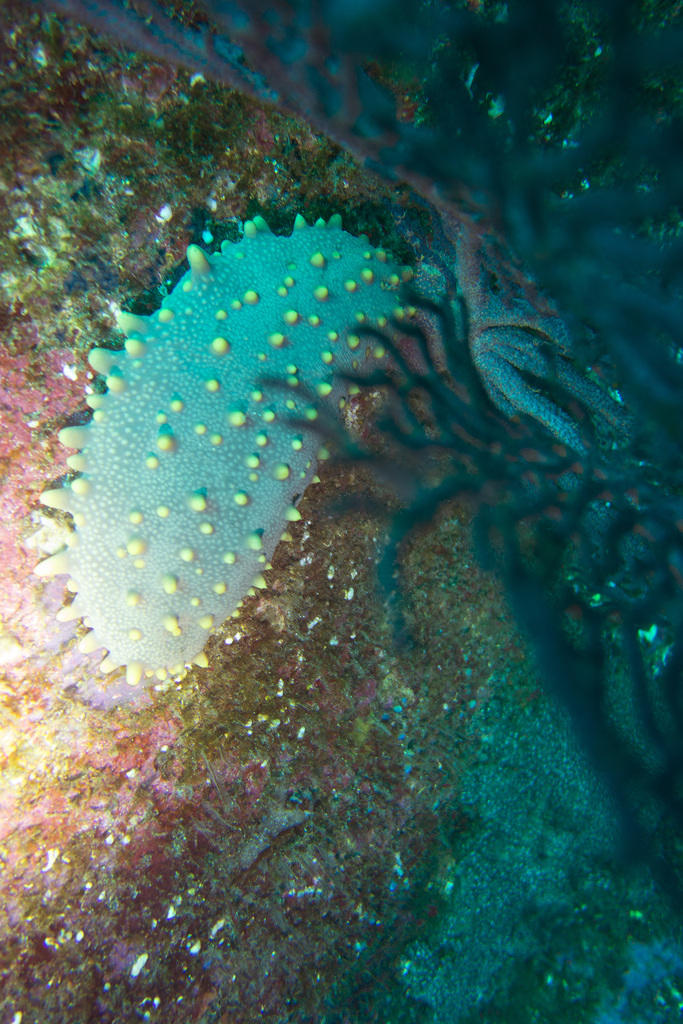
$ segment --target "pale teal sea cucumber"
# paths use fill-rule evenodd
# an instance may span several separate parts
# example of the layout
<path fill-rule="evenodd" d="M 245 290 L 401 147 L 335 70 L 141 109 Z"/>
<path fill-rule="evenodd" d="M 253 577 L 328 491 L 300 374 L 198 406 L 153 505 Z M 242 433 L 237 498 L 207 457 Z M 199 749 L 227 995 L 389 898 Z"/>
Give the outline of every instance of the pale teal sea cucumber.
<path fill-rule="evenodd" d="M 390 263 L 385 252 L 343 231 L 339 215 L 311 226 L 298 216 L 291 237 L 273 236 L 262 217 L 245 223 L 244 238 L 209 256 L 196 246 L 188 247 L 189 269 L 151 317 L 122 314 L 119 323 L 127 338 L 123 352 L 95 348 L 89 356 L 92 367 L 105 376 L 108 392 L 88 397 L 94 414 L 89 425 L 62 429 L 59 440 L 77 451 L 68 463 L 79 474 L 66 486 L 43 493 L 42 502 L 72 514 L 75 530 L 68 548 L 38 565 L 38 575 L 67 572 L 75 601 L 59 613 L 61 619 L 82 618 L 91 630 L 80 643 L 81 651 L 108 650 L 101 667 L 106 671 L 125 664 L 129 683 L 180 671 L 191 662 L 204 664 L 206 636 L 236 610 L 252 588 L 266 585 L 262 575 L 289 521 L 300 518 L 294 502 L 314 476 L 321 443 L 314 427 L 321 402 L 334 409 L 345 401 L 346 388 L 336 375 L 385 358 L 382 345 L 353 332 L 358 323 L 383 326 L 400 306 L 399 286 L 409 272 Z M 311 421 L 311 428 L 292 425 L 295 419 Z M 264 383 L 275 377 L 285 388 Z"/>

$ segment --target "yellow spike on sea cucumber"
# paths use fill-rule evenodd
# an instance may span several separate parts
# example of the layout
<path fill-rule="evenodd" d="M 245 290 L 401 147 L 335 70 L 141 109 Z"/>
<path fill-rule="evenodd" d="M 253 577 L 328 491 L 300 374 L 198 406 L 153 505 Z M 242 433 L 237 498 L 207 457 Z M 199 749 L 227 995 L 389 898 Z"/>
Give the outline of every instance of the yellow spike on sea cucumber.
<path fill-rule="evenodd" d="M 139 338 L 135 337 L 131 337 L 126 340 L 125 345 L 126 352 L 133 358 L 139 358 L 146 354 L 147 348 L 146 344 Z"/>
<path fill-rule="evenodd" d="M 90 436 L 90 433 L 87 427 L 72 426 L 63 428 L 58 434 L 58 438 L 61 444 L 65 447 L 76 449 L 82 448 L 87 442 Z"/>
<path fill-rule="evenodd" d="M 126 311 L 120 311 L 117 316 L 117 324 L 120 330 L 127 336 L 134 334 L 140 334 L 144 336 L 147 332 L 148 328 L 147 320 L 143 317 L 138 316 Z"/>
<path fill-rule="evenodd" d="M 106 384 L 109 390 L 110 391 L 116 394 L 122 394 L 127 388 L 127 384 L 120 369 L 114 367 L 111 372 L 106 378 Z"/>
<path fill-rule="evenodd" d="M 88 654 L 100 649 L 103 645 L 97 638 L 93 632 L 89 632 L 81 639 L 78 645 L 79 650 L 81 653 Z"/>
<path fill-rule="evenodd" d="M 89 480 L 85 477 L 78 477 L 71 482 L 71 489 L 73 492 L 81 497 L 85 497 L 91 492 L 91 485 Z"/>
<path fill-rule="evenodd" d="M 93 369 L 99 374 L 106 375 L 110 370 L 116 359 L 116 353 L 104 348 L 93 348 L 88 355 L 88 361 Z"/>
<path fill-rule="evenodd" d="M 142 677 L 144 665 L 140 662 L 132 662 L 127 665 L 126 672 L 126 682 L 128 686 L 134 687 L 138 685 Z"/>
<path fill-rule="evenodd" d="M 68 488 L 56 488 L 42 492 L 39 498 L 41 503 L 49 507 L 63 511 L 70 511 L 70 494 Z"/>
<path fill-rule="evenodd" d="M 203 277 L 209 275 L 211 270 L 210 264 L 204 251 L 198 245 L 192 244 L 188 246 L 186 253 L 191 272 L 194 276 Z"/>
<path fill-rule="evenodd" d="M 57 620 L 64 623 L 66 622 L 73 621 L 81 617 L 81 612 L 75 603 L 72 603 L 71 605 L 61 608 L 56 615 Z"/>

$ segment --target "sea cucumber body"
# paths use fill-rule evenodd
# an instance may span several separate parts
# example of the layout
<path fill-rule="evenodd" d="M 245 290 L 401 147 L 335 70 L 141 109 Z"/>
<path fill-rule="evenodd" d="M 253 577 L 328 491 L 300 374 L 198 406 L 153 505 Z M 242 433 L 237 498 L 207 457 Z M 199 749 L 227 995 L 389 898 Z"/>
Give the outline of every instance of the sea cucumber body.
<path fill-rule="evenodd" d="M 188 251 L 190 269 L 151 317 L 122 316 L 122 327 L 128 336 L 124 352 L 94 349 L 90 363 L 106 377 L 107 394 L 92 397 L 93 419 L 89 426 L 62 430 L 63 443 L 80 451 L 71 462 L 81 472 L 69 486 L 43 495 L 44 503 L 71 511 L 76 529 L 69 549 L 41 564 L 39 574 L 67 570 L 76 598 L 64 615 L 83 618 L 93 631 L 82 641 L 82 649 L 108 648 L 105 668 L 126 664 L 131 684 L 154 672 L 177 671 L 201 655 L 208 633 L 233 613 L 252 586 L 264 586 L 262 573 L 289 522 L 299 517 L 294 504 L 314 475 L 321 442 L 314 425 L 323 404 L 336 411 L 345 391 L 336 374 L 384 357 L 381 346 L 354 333 L 357 322 L 384 324 L 397 307 L 401 271 L 389 263 L 384 252 L 342 231 L 337 217 L 310 227 L 298 217 L 291 237 L 273 236 L 262 219 L 246 223 L 244 239 L 210 256 L 193 246 Z"/>

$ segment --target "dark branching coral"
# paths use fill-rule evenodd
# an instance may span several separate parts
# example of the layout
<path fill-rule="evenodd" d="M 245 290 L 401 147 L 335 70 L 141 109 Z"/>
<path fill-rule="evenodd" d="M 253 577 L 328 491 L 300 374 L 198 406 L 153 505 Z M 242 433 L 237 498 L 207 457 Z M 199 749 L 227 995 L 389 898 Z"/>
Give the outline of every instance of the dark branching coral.
<path fill-rule="evenodd" d="M 393 474 L 440 451 L 438 485 L 424 481 L 412 508 L 396 526 L 383 571 L 390 577 L 400 539 L 447 498 L 468 493 L 477 501 L 477 539 L 483 560 L 500 571 L 518 617 L 532 639 L 547 684 L 571 713 L 591 755 L 610 781 L 625 822 L 637 837 L 653 807 L 683 823 L 683 627 L 683 567 L 681 306 L 683 241 L 680 230 L 683 91 L 675 67 L 683 48 L 683 29 L 675 7 L 648 0 L 551 5 L 539 0 L 481 4 L 387 0 L 359 5 L 343 0 L 201 2 L 188 22 L 168 3 L 113 0 L 40 0 L 43 8 L 75 16 L 130 46 L 193 69 L 305 117 L 383 175 L 404 180 L 429 203 L 431 227 L 412 232 L 423 263 L 436 262 L 451 293 L 441 304 L 415 298 L 431 342 L 418 330 L 412 338 L 423 356 L 418 371 L 390 338 L 397 375 L 380 381 L 392 397 L 382 427 L 386 443 L 374 462 Z M 480 323 L 470 297 L 483 281 L 468 279 L 461 234 L 452 232 L 453 219 L 484 238 L 505 238 L 558 306 L 513 316 Z M 380 62 L 390 86 L 398 66 L 410 68 L 417 114 L 406 123 L 397 117 L 391 89 L 379 84 L 370 62 Z M 586 375 L 588 364 L 607 367 L 626 408 Z M 487 283 L 493 291 L 503 278 L 495 265 Z M 480 266 L 489 266 L 493 249 L 483 246 Z"/>
<path fill-rule="evenodd" d="M 438 332 L 415 327 L 409 331 L 421 354 L 422 373 L 404 358 L 405 340 L 381 336 L 392 352 L 395 370 L 384 417 L 378 422 L 382 451 L 349 450 L 349 458 L 370 458 L 389 480 L 400 463 L 423 481 L 417 500 L 397 520 L 379 572 L 388 593 L 394 597 L 400 635 L 400 589 L 396 589 L 401 544 L 416 526 L 433 516 L 435 509 L 450 498 L 468 496 L 475 505 L 475 538 L 482 563 L 500 574 L 518 619 L 531 639 L 548 690 L 567 708 L 593 762 L 608 781 L 623 822 L 623 836 L 630 853 L 651 855 L 645 824 L 654 812 L 683 822 L 683 757 L 680 740 L 683 717 L 681 671 L 683 664 L 683 502 L 679 467 L 655 470 L 654 453 L 668 444 L 667 427 L 656 429 L 653 421 L 648 464 L 627 450 L 602 452 L 586 409 L 581 410 L 586 447 L 581 456 L 562 445 L 549 443 L 547 432 L 533 418 L 514 426 L 492 408 L 471 360 L 466 309 L 463 302 L 436 305 L 412 295 L 424 323 L 438 321 Z M 553 391 L 559 405 L 575 397 L 558 376 Z M 386 380 L 377 374 L 356 381 L 366 386 L 386 387 Z M 430 340 L 436 336 L 442 350 L 435 359 Z"/>

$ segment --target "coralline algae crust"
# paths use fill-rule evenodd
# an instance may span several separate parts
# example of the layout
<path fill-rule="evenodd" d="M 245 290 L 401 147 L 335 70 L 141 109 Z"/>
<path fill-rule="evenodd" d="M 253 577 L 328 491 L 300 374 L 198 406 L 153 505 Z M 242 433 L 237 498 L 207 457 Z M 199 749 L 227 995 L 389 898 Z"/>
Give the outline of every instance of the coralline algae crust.
<path fill-rule="evenodd" d="M 406 272 L 388 262 L 386 253 L 343 231 L 338 215 L 310 226 L 298 216 L 291 237 L 273 236 L 262 217 L 246 223 L 243 239 L 210 256 L 194 245 L 187 250 L 190 269 L 149 318 L 122 314 L 120 324 L 127 338 L 124 352 L 93 349 L 90 364 L 107 379 L 107 394 L 89 396 L 94 418 L 87 426 L 64 428 L 59 440 L 78 451 L 68 462 L 79 474 L 68 486 L 43 493 L 44 504 L 71 512 L 76 528 L 68 549 L 39 564 L 38 575 L 68 572 L 75 601 L 59 617 L 82 618 L 91 630 L 80 643 L 84 652 L 107 647 L 103 670 L 126 665 L 128 682 L 136 685 L 143 676 L 180 672 L 188 662 L 206 663 L 203 651 L 208 633 L 234 612 L 250 589 L 264 585 L 262 573 L 289 522 L 300 517 L 294 504 L 314 475 L 321 442 L 315 430 L 293 426 L 293 418 L 315 423 L 321 403 L 343 403 L 345 388 L 335 375 L 384 356 L 381 346 L 352 332 L 358 321 L 383 325 L 399 305 L 398 288 Z M 269 377 L 284 383 L 284 388 L 266 384 Z"/>

